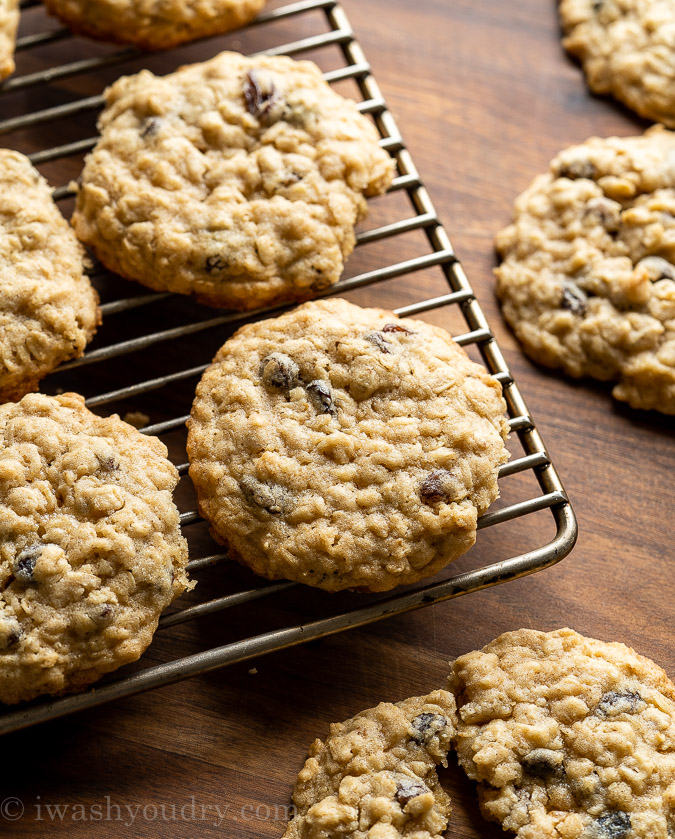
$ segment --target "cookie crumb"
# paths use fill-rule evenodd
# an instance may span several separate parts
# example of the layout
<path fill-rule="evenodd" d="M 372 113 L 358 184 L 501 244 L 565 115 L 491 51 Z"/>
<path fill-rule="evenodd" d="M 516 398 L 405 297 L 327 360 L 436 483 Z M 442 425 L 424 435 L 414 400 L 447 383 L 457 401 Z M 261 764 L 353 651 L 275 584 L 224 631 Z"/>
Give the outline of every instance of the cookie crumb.
<path fill-rule="evenodd" d="M 132 411 L 126 413 L 122 420 L 137 429 L 141 429 L 150 423 L 150 417 L 142 411 Z"/>

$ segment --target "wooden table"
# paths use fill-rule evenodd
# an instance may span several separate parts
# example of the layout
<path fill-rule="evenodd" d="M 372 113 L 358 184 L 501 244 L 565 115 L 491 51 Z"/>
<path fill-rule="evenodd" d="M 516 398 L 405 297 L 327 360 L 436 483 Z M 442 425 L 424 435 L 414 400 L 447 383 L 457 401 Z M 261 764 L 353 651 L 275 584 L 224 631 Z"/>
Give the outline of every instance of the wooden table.
<path fill-rule="evenodd" d="M 450 658 L 483 645 L 503 631 L 527 626 L 547 630 L 568 625 L 590 636 L 627 642 L 675 675 L 673 635 L 673 418 L 634 411 L 613 402 L 608 386 L 574 382 L 536 367 L 524 357 L 500 317 L 493 290 L 493 234 L 509 221 L 512 202 L 558 150 L 591 135 L 639 133 L 646 125 L 616 103 L 588 95 L 580 70 L 561 52 L 554 2 L 486 0 L 343 0 L 347 12 L 567 488 L 579 520 L 580 538 L 572 554 L 558 565 L 527 578 L 311 644 L 4 737 L 1 796 L 20 800 L 24 816 L 15 801 L 0 806 L 8 836 L 232 837 L 281 837 L 291 789 L 312 739 L 325 734 L 328 725 L 384 700 L 394 701 L 444 685 Z M 452 761 L 443 776 L 455 808 L 448 836 L 470 839 L 502 836 L 500 828 L 482 821 L 472 785 Z M 226 632 L 217 618 L 154 644 L 148 656 L 161 656 L 164 649 L 187 650 L 194 634 Z M 225 627 L 245 621 L 252 631 L 274 618 L 248 610 L 227 618 Z M 486 533 L 474 549 L 478 558 L 489 562 L 499 537 Z M 74 174 L 64 163 L 46 169 L 56 184 Z M 412 277 L 399 293 L 418 299 L 423 291 Z M 359 302 L 381 303 L 381 290 L 362 291 Z M 550 526 L 536 521 L 534 537 L 550 539 Z M 191 47 L 185 54 L 194 59 L 204 47 Z"/>

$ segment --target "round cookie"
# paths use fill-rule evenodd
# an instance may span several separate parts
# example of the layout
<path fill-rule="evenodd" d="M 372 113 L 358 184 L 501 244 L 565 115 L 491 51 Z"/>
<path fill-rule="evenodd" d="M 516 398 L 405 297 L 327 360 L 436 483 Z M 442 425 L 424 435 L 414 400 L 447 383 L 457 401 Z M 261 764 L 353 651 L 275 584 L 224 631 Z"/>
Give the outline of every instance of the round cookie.
<path fill-rule="evenodd" d="M 548 633 L 525 629 L 503 634 L 480 651 L 461 656 L 454 662 L 450 685 L 457 698 L 458 725 L 456 743 L 460 766 L 477 782 L 482 813 L 522 839 L 670 839 L 675 833 L 675 687 L 658 666 L 621 643 L 607 643 L 584 637 L 567 628 Z"/>
<path fill-rule="evenodd" d="M 449 798 L 440 785 L 436 770 L 439 763 L 447 767 L 447 753 L 455 731 L 456 717 L 454 696 L 439 689 L 427 696 L 412 698 L 396 704 L 382 703 L 345 722 L 331 725 L 327 741 L 316 740 L 310 749 L 309 757 L 298 777 L 293 796 L 296 811 L 285 832 L 284 839 L 324 839 L 329 836 L 347 839 L 399 839 L 440 839 L 446 828 L 451 809 Z"/>
<path fill-rule="evenodd" d="M 253 19 L 264 6 L 265 0 L 43 0 L 47 10 L 68 25 L 75 33 L 103 40 L 133 44 L 147 50 L 167 49 L 197 38 L 223 33 L 240 26 Z"/>
<path fill-rule="evenodd" d="M 613 95 L 642 116 L 675 128 L 675 6 L 672 0 L 562 0 L 559 7 L 560 22 L 565 33 L 562 46 L 581 61 L 589 87 L 596 93 Z"/>
<path fill-rule="evenodd" d="M 14 59 L 14 53 L 16 36 L 19 20 L 19 0 L 0 0 L 0 81 L 13 73 L 15 68 Z"/>
<path fill-rule="evenodd" d="M 51 188 L 32 166 L 28 158 L 14 151 L 0 149 L 0 401 L 17 399 L 36 388 L 40 379 L 65 360 L 82 355 L 100 320 L 97 295 L 84 273 L 84 251 L 51 198 Z"/>
<path fill-rule="evenodd" d="M 536 178 L 515 203 L 515 222 L 496 236 L 496 247 L 503 260 L 495 272 L 504 315 L 528 354 L 543 365 L 563 368 L 568 374 L 618 382 L 612 394 L 634 407 L 675 414 L 675 134 L 656 125 L 639 137 L 592 139 L 561 152 L 552 162 L 549 173 Z"/>
<path fill-rule="evenodd" d="M 247 58 L 227 51 L 206 62 L 184 67 L 169 76 L 157 77 L 147 71 L 118 80 L 106 93 L 106 107 L 99 120 L 101 139 L 86 161 L 72 221 L 77 234 L 109 269 L 156 289 L 196 295 L 200 301 L 216 306 L 251 309 L 278 302 L 307 299 L 338 280 L 355 243 L 354 225 L 366 214 L 365 196 L 384 192 L 393 178 L 393 159 L 379 147 L 375 126 L 357 111 L 355 103 L 333 92 L 314 63 L 282 57 Z"/>
<path fill-rule="evenodd" d="M 474 544 L 477 519 L 498 495 L 497 474 L 509 455 L 504 444 L 508 429 L 500 384 L 466 355 L 444 330 L 379 309 L 363 309 L 338 298 L 308 303 L 285 315 L 242 327 L 221 349 L 199 383 L 189 422 L 188 453 L 201 514 L 209 521 L 214 538 L 227 545 L 232 556 L 270 579 L 287 578 L 330 590 L 350 588 L 380 591 L 431 576 Z"/>
<path fill-rule="evenodd" d="M 161 611 L 189 586 L 186 575 L 187 547 L 179 529 L 179 515 L 171 497 L 179 475 L 166 456 L 166 448 L 158 439 L 146 436 L 114 416 L 102 419 L 85 409 L 83 397 L 73 393 L 55 397 L 33 394 L 0 407 L 0 702 L 15 703 L 45 693 L 58 694 L 83 688 L 103 674 L 138 658 L 150 643 Z"/>

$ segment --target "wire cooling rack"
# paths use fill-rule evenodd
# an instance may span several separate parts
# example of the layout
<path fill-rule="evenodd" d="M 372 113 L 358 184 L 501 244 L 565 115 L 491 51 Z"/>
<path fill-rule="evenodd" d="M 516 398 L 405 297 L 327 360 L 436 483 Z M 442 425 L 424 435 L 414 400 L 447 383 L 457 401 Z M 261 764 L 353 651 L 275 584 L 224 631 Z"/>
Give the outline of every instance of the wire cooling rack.
<path fill-rule="evenodd" d="M 399 170 L 387 196 L 370 200 L 370 227 L 360 232 L 344 278 L 329 291 L 358 301 L 363 289 L 378 283 L 377 303 L 404 316 L 423 316 L 451 327 L 456 339 L 502 383 L 508 408 L 513 458 L 500 469 L 501 500 L 478 521 L 479 530 L 521 522 L 524 534 L 542 531 L 529 525 L 536 515 L 550 515 L 552 538 L 516 554 L 485 564 L 479 535 L 476 547 L 433 581 L 378 597 L 352 594 L 331 595 L 287 582 L 267 584 L 230 562 L 211 540 L 197 512 L 185 462 L 185 424 L 196 382 L 218 347 L 240 323 L 278 310 L 262 310 L 245 314 L 207 309 L 177 295 L 150 293 L 95 266 L 90 274 L 102 297 L 103 324 L 90 350 L 81 358 L 64 365 L 43 382 L 43 391 L 80 390 L 93 410 L 146 413 L 156 420 L 141 430 L 163 438 L 181 475 L 177 498 L 191 553 L 190 571 L 200 585 L 161 619 L 155 642 L 138 664 L 127 667 L 82 694 L 34 703 L 0 714 L 0 734 L 199 674 L 508 581 L 552 565 L 572 550 L 576 537 L 576 521 L 557 474 L 498 347 L 341 6 L 331 0 L 311 0 L 269 7 L 254 23 L 235 33 L 157 55 L 76 38 L 45 15 L 36 0 L 23 0 L 22 36 L 17 43 L 17 74 L 0 86 L 0 132 L 6 145 L 25 151 L 49 178 L 55 170 L 62 180 L 53 193 L 67 215 L 73 194 L 67 180 L 78 176 L 83 154 L 95 144 L 95 118 L 102 104 L 102 89 L 119 74 L 157 65 L 163 73 L 186 61 L 208 58 L 226 47 L 246 52 L 310 57 L 323 68 L 326 80 L 357 100 L 360 112 L 371 115 L 381 135 L 381 144 L 395 159 Z M 177 645 L 181 654 L 158 662 L 156 652 L 166 629 L 206 622 L 214 612 L 227 628 L 261 626 L 261 631 L 223 639 L 215 626 Z M 410 299 L 411 288 L 421 288 L 424 299 Z M 240 617 L 228 623 L 225 616 L 236 613 Z M 482 562 L 469 568 L 473 556 Z"/>

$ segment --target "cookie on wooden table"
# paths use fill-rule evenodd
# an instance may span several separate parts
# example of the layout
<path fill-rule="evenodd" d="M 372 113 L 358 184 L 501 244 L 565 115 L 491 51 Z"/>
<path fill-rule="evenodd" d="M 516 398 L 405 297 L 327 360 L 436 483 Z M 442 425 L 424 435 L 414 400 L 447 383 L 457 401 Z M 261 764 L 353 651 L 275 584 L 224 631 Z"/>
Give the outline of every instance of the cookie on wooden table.
<path fill-rule="evenodd" d="M 455 731 L 456 717 L 454 696 L 446 691 L 437 690 L 427 696 L 415 697 L 395 704 L 382 703 L 342 723 L 332 724 L 326 741 L 316 740 L 310 749 L 309 757 L 296 782 L 293 798 L 297 811 L 287 828 L 283 839 L 322 839 L 332 836 L 348 839 L 400 839 L 440 839 L 446 829 L 451 810 L 450 799 L 439 784 L 436 766 L 447 766 L 447 753 Z"/>
<path fill-rule="evenodd" d="M 13 73 L 15 68 L 14 59 L 14 55 L 16 36 L 19 20 L 19 0 L 0 0 L 0 81 Z"/>
<path fill-rule="evenodd" d="M 227 32 L 252 20 L 264 6 L 265 0 L 43 0 L 49 12 L 67 24 L 75 33 L 103 40 L 133 44 L 148 50 L 168 49 L 182 43 L 198 38 Z"/>
<path fill-rule="evenodd" d="M 109 269 L 156 289 L 195 295 L 202 303 L 249 310 L 276 302 L 304 300 L 337 281 L 355 244 L 354 226 L 366 213 L 365 196 L 384 192 L 393 178 L 393 159 L 379 147 L 377 131 L 352 102 L 331 90 L 314 63 L 282 57 L 247 58 L 227 51 L 204 63 L 187 66 L 170 75 L 159 78 L 147 71 L 118 80 L 106 93 L 106 107 L 100 118 L 101 139 L 85 163 L 72 222 L 78 235 Z"/>
<path fill-rule="evenodd" d="M 100 321 L 97 295 L 84 271 L 84 251 L 52 199 L 50 187 L 25 156 L 10 150 L 0 150 L 0 401 L 16 399 L 37 388 L 38 381 L 62 362 L 81 355 Z"/>
<path fill-rule="evenodd" d="M 189 586 L 186 575 L 187 545 L 180 532 L 178 512 L 171 497 L 178 479 L 176 468 L 166 459 L 166 447 L 157 439 L 142 434 L 115 416 L 101 418 L 87 410 L 82 397 L 73 393 L 55 397 L 33 394 L 0 407 L 0 702 L 15 703 L 45 693 L 55 694 L 82 689 L 103 674 L 138 658 L 150 643 L 161 611 Z"/>
<path fill-rule="evenodd" d="M 657 125 L 638 137 L 594 138 L 561 152 L 552 162 L 549 173 L 536 178 L 515 203 L 515 222 L 497 235 L 495 246 L 503 260 L 495 273 L 504 315 L 529 356 L 544 365 L 563 368 L 567 374 L 617 382 L 612 395 L 634 407 L 675 414 L 675 134 Z"/>
<path fill-rule="evenodd" d="M 450 686 L 456 695 L 458 719 L 456 744 L 459 761 L 471 779 L 477 780 L 482 813 L 522 839 L 670 839 L 675 833 L 675 687 L 660 667 L 619 642 L 607 643 L 585 637 L 569 629 L 546 632 L 526 629 L 505 633 L 479 651 L 460 656 L 454 663 Z"/>
<path fill-rule="evenodd" d="M 581 61 L 589 87 L 597 94 L 611 94 L 642 116 L 675 128 L 675 3 L 671 0 L 562 0 L 559 7 L 560 20 L 565 34 L 563 46 Z"/>
<path fill-rule="evenodd" d="M 353 588 L 381 591 L 429 577 L 474 545 L 478 518 L 498 496 L 497 471 L 509 456 L 504 444 L 509 429 L 500 385 L 440 328 L 379 309 L 364 309 L 337 298 L 307 303 L 283 316 L 244 326 L 225 343 L 200 381 L 189 422 L 188 455 L 201 513 L 209 521 L 214 537 L 229 547 L 230 555 L 270 579 L 287 578 L 330 590 Z"/>

